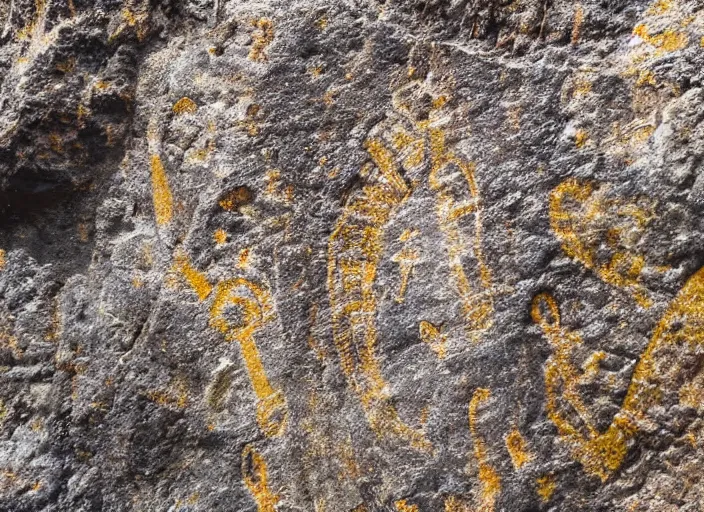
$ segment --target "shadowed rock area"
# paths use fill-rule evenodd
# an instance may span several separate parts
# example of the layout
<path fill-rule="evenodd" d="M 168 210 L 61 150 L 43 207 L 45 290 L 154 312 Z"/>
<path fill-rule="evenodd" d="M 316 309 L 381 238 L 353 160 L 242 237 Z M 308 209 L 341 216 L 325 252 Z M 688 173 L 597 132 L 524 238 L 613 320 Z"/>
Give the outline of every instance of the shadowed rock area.
<path fill-rule="evenodd" d="M 704 501 L 704 4 L 695 0 L 259 0 L 6 0 L 0 3 L 0 511 L 483 512 L 588 511 L 701 511 Z"/>

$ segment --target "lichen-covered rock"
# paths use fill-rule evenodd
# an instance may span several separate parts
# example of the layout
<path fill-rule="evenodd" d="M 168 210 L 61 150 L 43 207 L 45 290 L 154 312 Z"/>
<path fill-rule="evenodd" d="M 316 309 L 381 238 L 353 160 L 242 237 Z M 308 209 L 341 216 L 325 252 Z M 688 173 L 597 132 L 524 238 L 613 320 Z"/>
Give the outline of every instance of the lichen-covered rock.
<path fill-rule="evenodd" d="M 704 115 L 704 5 L 695 0 L 425 0 L 160 0 L 10 0 L 0 3 L 0 511 L 192 511 L 431 512 L 568 510 L 700 511 L 704 502 Z"/>

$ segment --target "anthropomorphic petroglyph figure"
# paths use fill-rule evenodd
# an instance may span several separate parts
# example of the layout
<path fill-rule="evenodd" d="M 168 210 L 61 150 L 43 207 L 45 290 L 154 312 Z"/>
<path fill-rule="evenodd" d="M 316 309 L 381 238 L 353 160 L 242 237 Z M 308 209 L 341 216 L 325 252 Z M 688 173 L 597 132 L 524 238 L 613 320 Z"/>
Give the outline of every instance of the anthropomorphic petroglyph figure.
<path fill-rule="evenodd" d="M 332 314 L 333 336 L 348 382 L 361 401 L 371 427 L 381 436 L 395 436 L 403 439 L 418 449 L 428 450 L 431 446 L 421 431 L 408 426 L 399 417 L 393 405 L 375 352 L 378 339 L 376 320 L 378 304 L 373 286 L 384 248 L 385 227 L 426 176 L 428 186 L 435 192 L 438 222 L 445 237 L 448 261 L 455 289 L 461 300 L 465 325 L 469 336 L 475 340 L 490 326 L 493 309 L 490 272 L 484 261 L 481 244 L 481 204 L 474 175 L 475 166 L 447 149 L 442 124 L 434 124 L 434 113 L 447 101 L 445 96 L 429 97 L 427 84 L 415 81 L 397 91 L 389 118 L 374 129 L 364 145 L 372 161 L 360 171 L 366 185 L 347 202 L 330 238 L 328 249 L 328 285 Z M 417 253 L 401 252 L 394 259 L 402 268 L 399 298 L 404 296 Z M 416 111 L 413 106 L 427 103 L 431 114 Z M 466 261 L 472 262 L 472 269 L 466 268 Z"/>
<path fill-rule="evenodd" d="M 579 384 L 589 379 L 598 368 L 598 362 L 603 356 L 602 352 L 594 354 L 581 370 L 574 367 L 571 358 L 572 347 L 581 342 L 579 336 L 560 326 L 560 314 L 555 300 L 548 294 L 539 294 L 533 299 L 532 316 L 550 342 L 554 351 L 545 366 L 545 379 L 548 415 L 556 426 L 560 436 L 570 448 L 575 459 L 581 462 L 586 471 L 605 480 L 622 465 L 630 444 L 639 431 L 651 430 L 656 419 L 658 406 L 668 408 L 678 404 L 688 406 L 686 397 L 692 386 L 699 383 L 697 373 L 701 365 L 704 345 L 704 267 L 690 277 L 668 308 L 654 329 L 650 342 L 635 367 L 626 396 L 619 411 L 605 432 L 598 431 L 578 392 Z"/>

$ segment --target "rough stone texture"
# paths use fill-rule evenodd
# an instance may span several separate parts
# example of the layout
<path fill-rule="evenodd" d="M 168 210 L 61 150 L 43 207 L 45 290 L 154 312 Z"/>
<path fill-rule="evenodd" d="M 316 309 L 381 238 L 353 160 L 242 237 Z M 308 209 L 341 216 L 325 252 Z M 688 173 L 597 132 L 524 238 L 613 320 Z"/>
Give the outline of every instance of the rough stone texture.
<path fill-rule="evenodd" d="M 536 511 L 704 511 L 704 273 L 704 89 L 704 7 L 699 0 L 337 0 L 2 0 L 0 9 L 0 510 L 13 511 Z"/>

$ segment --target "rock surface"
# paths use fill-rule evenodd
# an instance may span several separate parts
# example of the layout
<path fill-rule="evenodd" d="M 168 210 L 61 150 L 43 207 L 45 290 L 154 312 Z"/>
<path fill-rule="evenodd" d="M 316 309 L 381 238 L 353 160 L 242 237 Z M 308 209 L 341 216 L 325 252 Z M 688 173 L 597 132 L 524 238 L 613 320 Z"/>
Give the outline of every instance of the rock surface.
<path fill-rule="evenodd" d="M 0 511 L 397 511 L 700 511 L 704 502 L 704 114 L 704 6 L 699 0 L 286 0 L 4 0 L 0 5 Z"/>

